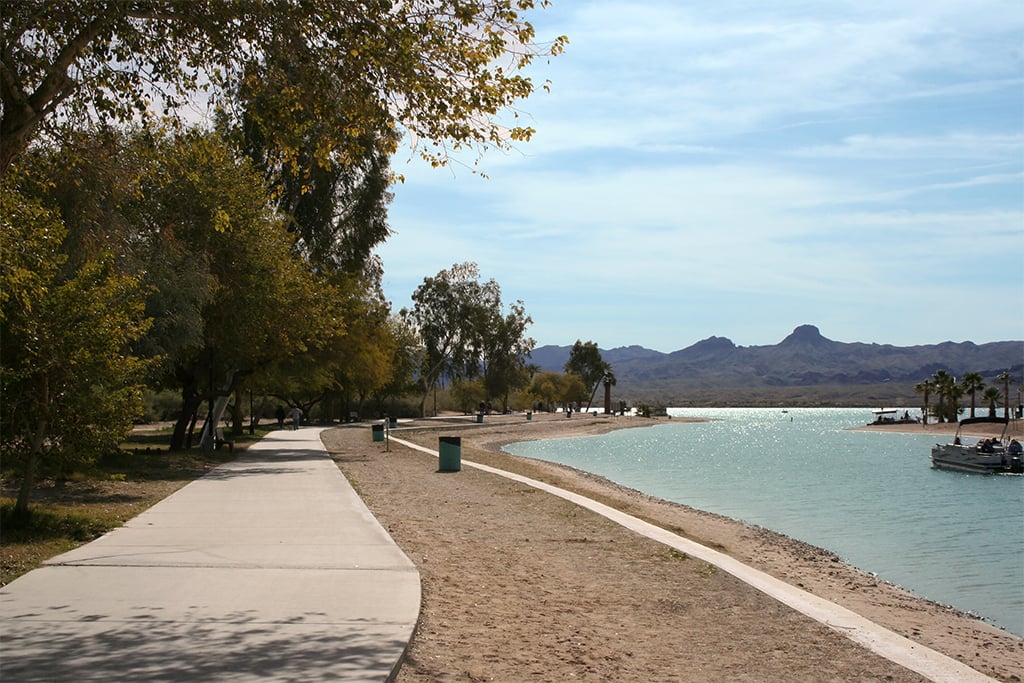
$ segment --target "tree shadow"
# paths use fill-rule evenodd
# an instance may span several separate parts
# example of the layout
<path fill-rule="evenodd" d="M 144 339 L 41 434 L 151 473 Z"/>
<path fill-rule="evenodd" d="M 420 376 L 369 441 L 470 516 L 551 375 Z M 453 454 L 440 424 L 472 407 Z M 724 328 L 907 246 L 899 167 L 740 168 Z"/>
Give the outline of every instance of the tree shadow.
<path fill-rule="evenodd" d="M 323 613 L 309 613 L 272 621 L 261 620 L 256 611 L 240 611 L 222 618 L 201 618 L 191 621 L 166 621 L 155 607 L 123 619 L 110 619 L 105 615 L 79 615 L 72 621 L 60 621 L 66 614 L 19 615 L 4 621 L 4 655 L 0 663 L 0 679 L 7 681 L 102 680 L 157 681 L 270 680 L 293 681 L 384 680 L 399 661 L 406 645 L 392 630 L 365 620 L 330 624 Z M 59 612 L 70 608 L 66 606 L 53 610 Z"/>

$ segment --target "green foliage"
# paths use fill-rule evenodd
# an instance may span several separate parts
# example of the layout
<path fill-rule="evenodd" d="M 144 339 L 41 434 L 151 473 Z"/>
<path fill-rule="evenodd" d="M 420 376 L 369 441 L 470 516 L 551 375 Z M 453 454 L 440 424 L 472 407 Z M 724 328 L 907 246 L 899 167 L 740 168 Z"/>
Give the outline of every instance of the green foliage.
<path fill-rule="evenodd" d="M 486 403 L 488 396 L 482 379 L 478 378 L 473 380 L 457 380 L 453 382 L 450 388 L 450 396 L 460 412 L 467 413 L 476 412 L 481 402 Z"/>
<path fill-rule="evenodd" d="M 387 221 L 387 206 L 391 201 L 390 150 L 394 148 L 395 140 L 379 141 L 377 131 L 366 134 L 345 153 L 334 153 L 325 158 L 320 148 L 328 120 L 316 116 L 315 106 L 294 110 L 289 115 L 305 119 L 306 133 L 295 140 L 295 157 L 288 163 L 281 157 L 276 135 L 266 128 L 279 112 L 279 94 L 301 86 L 303 70 L 288 53 L 273 56 L 284 65 L 275 71 L 283 81 L 282 86 L 269 93 L 262 82 L 254 81 L 243 84 L 238 94 L 243 114 L 238 125 L 232 128 L 230 120 L 224 124 L 229 134 L 252 160 L 268 180 L 276 205 L 287 221 L 288 230 L 297 236 L 297 248 L 306 260 L 318 267 L 353 273 L 376 273 L 380 271 L 379 260 L 372 257 L 372 250 L 391 234 Z M 344 74 L 332 74 L 337 81 L 329 88 L 311 95 L 319 106 L 332 93 L 344 93 Z"/>
<path fill-rule="evenodd" d="M 961 409 L 959 401 L 963 392 L 961 385 L 956 384 L 956 379 L 943 370 L 937 370 L 932 377 L 932 387 L 938 399 L 932 407 L 932 413 L 942 422 L 956 422 Z"/>
<path fill-rule="evenodd" d="M 974 372 L 968 372 L 963 375 L 960 383 L 962 391 L 970 396 L 971 401 L 970 410 L 970 417 L 974 419 L 976 408 L 976 394 L 985 389 L 985 385 L 984 380 L 980 373 Z"/>
<path fill-rule="evenodd" d="M 580 403 L 586 400 L 588 392 L 581 378 L 575 374 L 551 372 L 540 372 L 535 374 L 529 386 L 528 393 L 535 397 L 537 401 L 547 409 L 552 410 L 569 402 Z"/>
<path fill-rule="evenodd" d="M 180 393 L 172 390 L 161 390 L 157 391 L 148 388 L 143 391 L 143 400 L 142 413 L 136 422 L 141 423 L 149 423 L 176 420 L 181 411 L 181 402 Z"/>
<path fill-rule="evenodd" d="M 130 429 L 134 417 L 140 413 L 141 384 L 147 364 L 130 352 L 131 345 L 143 335 L 150 325 L 143 312 L 143 291 L 137 278 L 116 272 L 112 255 L 100 253 L 95 260 L 86 260 L 76 269 L 63 276 L 59 267 L 66 260 L 59 250 L 66 233 L 56 213 L 43 207 L 42 202 L 24 196 L 9 181 L 2 185 L 4 212 L 0 225 L 0 243 L 18 246 L 5 254 L 3 273 L 4 296 L 0 324 L 4 342 L 0 350 L 0 375 L 4 388 L 2 450 L 22 465 L 23 490 L 18 502 L 21 509 L 26 509 L 38 461 L 43 458 L 63 471 L 92 460 L 118 442 Z"/>
<path fill-rule="evenodd" d="M 508 408 L 510 392 L 527 387 L 530 380 L 530 370 L 527 365 L 527 359 L 535 346 L 535 340 L 526 336 L 526 328 L 533 322 L 531 317 L 527 315 L 522 300 L 510 306 L 509 314 L 504 316 L 498 311 L 493 312 L 491 320 L 484 326 L 484 384 L 487 397 L 496 397 L 501 399 L 503 410 Z"/>
<path fill-rule="evenodd" d="M 584 343 L 577 339 L 570 352 L 569 358 L 564 367 L 566 372 L 580 377 L 586 388 L 587 396 L 580 400 L 589 401 L 602 382 L 607 382 L 614 385 L 616 382 L 611 365 L 603 360 L 598 347 L 596 343 L 591 341 Z"/>
<path fill-rule="evenodd" d="M 228 119 L 240 120 L 246 109 L 236 106 L 239 91 L 246 90 L 269 100 L 260 111 L 259 124 L 285 164 L 293 163 L 303 149 L 314 149 L 325 158 L 334 151 L 358 159 L 366 132 L 377 131 L 385 153 L 394 152 L 392 130 L 404 127 L 423 156 L 436 165 L 447 162 L 448 146 L 505 149 L 532 136 L 532 128 L 502 125 L 494 116 L 534 92 L 533 82 L 519 73 L 537 57 L 559 55 L 567 41 L 563 36 L 545 45 L 536 44 L 534 29 L 522 16 L 539 3 L 530 0 L 466 0 L 459 3 L 318 1 L 309 3 L 286 0 L 241 0 L 237 2 L 122 2 L 114 0 L 26 1 L 3 3 L 1 40 L 5 144 L 0 159 L 0 175 L 45 122 L 126 121 L 147 113 L 175 118 L 181 104 L 210 96 Z"/>
<path fill-rule="evenodd" d="M 996 417 L 997 411 L 997 406 L 999 405 L 1001 396 L 999 389 L 995 387 L 989 387 L 983 391 L 983 399 L 988 405 L 988 417 Z"/>
<path fill-rule="evenodd" d="M 524 336 L 526 328 L 531 322 L 521 301 L 513 305 L 507 316 L 503 314 L 500 287 L 495 280 L 480 283 L 477 264 L 466 262 L 425 279 L 412 296 L 414 309 L 402 311 L 402 316 L 408 325 L 416 330 L 421 342 L 420 370 L 422 406 L 432 388 L 445 376 L 458 380 L 468 380 L 484 375 L 487 398 L 500 396 L 505 404 L 510 390 L 526 384 L 525 363 L 535 341 Z"/>
<path fill-rule="evenodd" d="M 963 410 L 959 402 L 965 393 L 971 397 L 969 417 L 973 418 L 976 414 L 976 394 L 981 392 L 984 401 L 989 405 L 989 417 L 996 417 L 996 407 L 1002 397 L 1004 405 L 1009 405 L 1009 385 L 1013 380 L 1009 373 L 1003 373 L 993 380 L 1004 384 L 1002 393 L 998 387 L 986 387 L 985 380 L 981 374 L 973 371 L 964 373 L 959 382 L 945 370 L 938 370 L 928 379 L 914 386 L 915 393 L 921 394 L 926 411 L 925 422 L 928 414 L 934 415 L 940 422 L 946 421 L 955 422 Z M 928 402 L 931 396 L 936 396 L 935 402 Z"/>

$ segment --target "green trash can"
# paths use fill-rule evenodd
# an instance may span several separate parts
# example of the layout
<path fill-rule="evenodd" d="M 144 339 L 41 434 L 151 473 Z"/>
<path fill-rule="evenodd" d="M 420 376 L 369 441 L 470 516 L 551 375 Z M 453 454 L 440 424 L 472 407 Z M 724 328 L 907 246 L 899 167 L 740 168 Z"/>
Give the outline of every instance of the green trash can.
<path fill-rule="evenodd" d="M 385 439 L 384 428 L 384 424 L 372 424 L 372 438 L 373 442 L 383 442 Z"/>
<path fill-rule="evenodd" d="M 482 413 L 478 413 L 476 417 L 477 417 L 476 422 L 479 423 L 483 423 L 484 421 L 484 414 Z"/>
<path fill-rule="evenodd" d="M 389 420 L 389 429 L 393 429 L 397 428 L 398 420 L 396 417 L 390 417 Z"/>
<path fill-rule="evenodd" d="M 461 470 L 461 437 L 455 436 L 441 436 L 439 439 L 439 471 L 444 472 L 457 472 Z"/>
<path fill-rule="evenodd" d="M 526 415 L 526 420 L 528 421 L 532 421 L 532 412 L 527 412 Z"/>

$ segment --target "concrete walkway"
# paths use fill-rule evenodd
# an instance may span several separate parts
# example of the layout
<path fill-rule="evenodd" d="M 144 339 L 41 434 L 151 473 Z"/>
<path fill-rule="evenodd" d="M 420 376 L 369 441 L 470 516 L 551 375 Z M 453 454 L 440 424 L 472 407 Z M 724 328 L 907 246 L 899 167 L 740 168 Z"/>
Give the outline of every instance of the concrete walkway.
<path fill-rule="evenodd" d="M 315 428 L 274 432 L 248 449 L 236 461 L 217 468 L 102 538 L 58 557 L 0 589 L 0 681 L 385 681 L 396 671 L 415 628 L 421 600 L 419 572 L 371 514 L 326 453 Z"/>

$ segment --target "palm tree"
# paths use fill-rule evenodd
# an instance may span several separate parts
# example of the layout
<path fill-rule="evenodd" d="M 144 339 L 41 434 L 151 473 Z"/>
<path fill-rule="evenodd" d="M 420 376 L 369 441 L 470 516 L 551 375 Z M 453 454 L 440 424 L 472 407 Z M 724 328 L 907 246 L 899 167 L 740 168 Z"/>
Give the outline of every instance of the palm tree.
<path fill-rule="evenodd" d="M 958 422 L 962 411 L 961 403 L 960 401 L 964 392 L 961 385 L 957 384 L 954 378 L 949 389 L 949 393 L 947 399 L 947 417 L 949 422 Z"/>
<path fill-rule="evenodd" d="M 1010 401 L 1009 400 L 1009 386 L 1013 379 L 1009 372 L 1002 372 L 996 379 L 1004 385 L 1004 417 L 1009 418 Z"/>
<path fill-rule="evenodd" d="M 927 379 L 914 386 L 914 392 L 918 394 L 923 394 L 922 423 L 926 426 L 928 422 L 929 402 L 929 397 L 934 387 L 932 381 Z"/>
<path fill-rule="evenodd" d="M 937 413 L 940 422 L 953 421 L 948 419 L 950 414 L 947 405 L 947 399 L 952 400 L 953 389 L 955 386 L 955 378 L 951 376 L 944 370 L 937 370 L 933 376 L 933 384 L 938 397 L 938 404 Z"/>
<path fill-rule="evenodd" d="M 983 397 L 989 404 L 989 417 L 996 418 L 996 407 L 1000 397 L 999 389 L 995 387 L 991 387 L 984 390 Z"/>
<path fill-rule="evenodd" d="M 985 384 L 982 376 L 976 372 L 967 372 L 961 379 L 960 386 L 965 393 L 969 394 L 971 399 L 970 410 L 970 417 L 975 418 L 976 400 L 976 393 L 985 389 Z"/>

